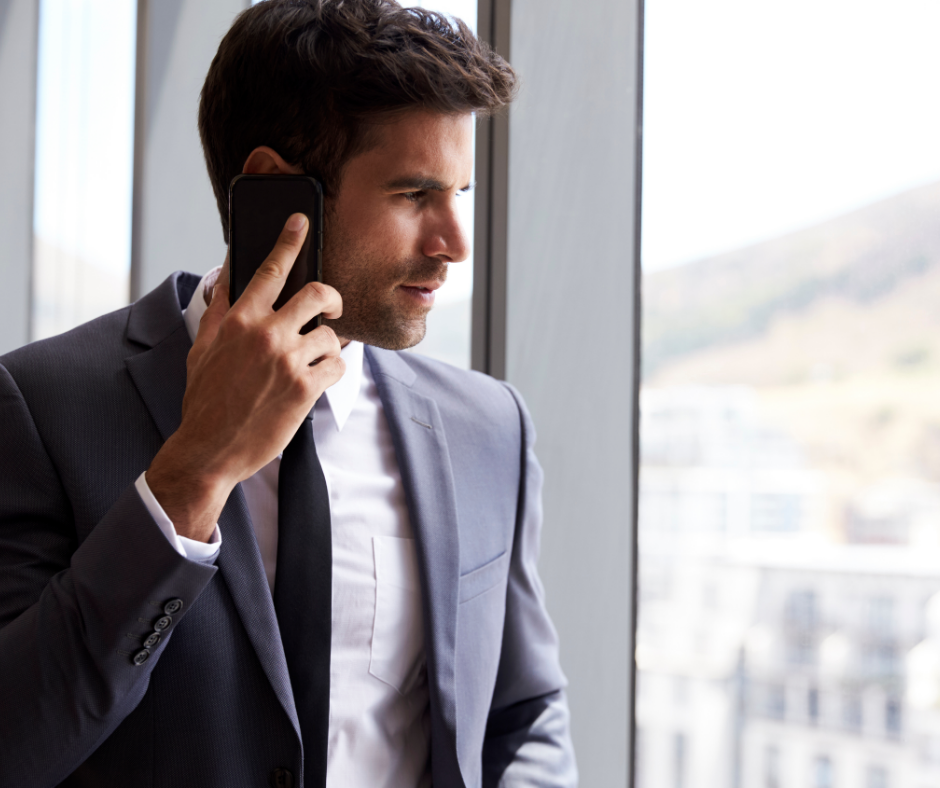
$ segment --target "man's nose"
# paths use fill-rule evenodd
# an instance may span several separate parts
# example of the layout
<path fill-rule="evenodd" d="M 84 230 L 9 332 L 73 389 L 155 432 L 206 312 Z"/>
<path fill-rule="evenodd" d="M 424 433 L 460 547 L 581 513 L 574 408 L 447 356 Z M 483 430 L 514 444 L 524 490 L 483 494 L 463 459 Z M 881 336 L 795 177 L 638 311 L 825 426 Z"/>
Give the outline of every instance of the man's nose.
<path fill-rule="evenodd" d="M 467 259 L 470 253 L 470 240 L 467 232 L 460 219 L 455 205 L 443 213 L 431 228 L 425 242 L 424 254 L 428 257 L 435 257 L 445 262 L 461 262 Z"/>

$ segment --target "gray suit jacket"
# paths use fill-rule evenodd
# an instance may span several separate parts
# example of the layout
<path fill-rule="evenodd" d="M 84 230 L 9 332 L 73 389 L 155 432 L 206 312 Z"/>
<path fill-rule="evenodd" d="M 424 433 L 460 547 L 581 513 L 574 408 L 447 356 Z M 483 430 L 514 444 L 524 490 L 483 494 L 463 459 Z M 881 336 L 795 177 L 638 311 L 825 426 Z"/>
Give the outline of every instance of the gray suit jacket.
<path fill-rule="evenodd" d="M 266 786 L 277 768 L 290 771 L 295 786 L 302 785 L 301 737 L 275 614 L 243 493 L 236 487 L 219 519 L 225 542 L 215 564 L 188 561 L 177 554 L 155 524 L 132 484 L 179 425 L 190 341 L 180 315 L 199 279 L 177 273 L 139 302 L 58 337 L 27 346 L 0 358 L 0 786 Z M 368 353 L 394 441 L 416 539 L 422 584 L 430 701 L 432 782 L 440 788 L 489 785 L 568 786 L 576 782 L 556 636 L 546 613 L 537 568 L 542 474 L 532 452 L 534 432 L 520 397 L 511 387 L 477 373 L 460 371 L 418 356 L 368 348 Z M 185 603 L 149 660 L 139 667 L 131 659 L 168 599 Z"/>

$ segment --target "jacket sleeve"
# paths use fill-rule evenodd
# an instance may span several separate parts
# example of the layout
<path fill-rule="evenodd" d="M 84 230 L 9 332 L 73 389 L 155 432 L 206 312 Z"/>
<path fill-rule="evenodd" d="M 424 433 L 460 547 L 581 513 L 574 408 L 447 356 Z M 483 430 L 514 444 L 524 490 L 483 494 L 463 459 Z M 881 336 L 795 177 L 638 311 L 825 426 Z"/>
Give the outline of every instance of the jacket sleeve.
<path fill-rule="evenodd" d="M 55 786 L 79 766 L 139 703 L 147 689 L 151 673 L 180 619 L 212 578 L 216 567 L 183 559 L 162 534 L 131 483 L 87 537 L 78 545 L 69 501 L 55 465 L 45 449 L 22 394 L 6 369 L 0 364 L 0 786 Z M 134 660 L 170 600 L 183 601 L 146 659 Z"/>
<path fill-rule="evenodd" d="M 534 454 L 535 430 L 519 393 L 506 383 L 518 406 L 522 427 L 522 467 L 518 513 L 508 581 L 505 624 L 499 670 L 483 750 L 483 785 L 488 786 L 539 788 L 566 788 L 577 785 L 577 771 L 569 728 L 569 715 L 564 689 L 567 683 L 559 664 L 558 637 L 545 609 L 543 588 L 537 572 L 542 514 L 541 497 L 543 474 Z"/>

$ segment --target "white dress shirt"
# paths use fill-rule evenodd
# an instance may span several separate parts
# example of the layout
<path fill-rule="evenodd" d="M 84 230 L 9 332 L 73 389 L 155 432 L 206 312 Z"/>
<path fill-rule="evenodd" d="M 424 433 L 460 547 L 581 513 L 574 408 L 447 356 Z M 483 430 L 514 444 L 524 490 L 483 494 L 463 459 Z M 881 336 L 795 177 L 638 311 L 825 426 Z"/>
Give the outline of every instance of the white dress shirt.
<path fill-rule="evenodd" d="M 430 728 L 423 626 L 416 551 L 398 466 L 386 417 L 361 342 L 350 342 L 341 352 L 347 368 L 341 380 L 327 390 L 315 406 L 313 424 L 315 441 L 330 499 L 332 538 L 332 618 L 330 708 L 327 784 L 330 788 L 392 788 L 430 785 L 429 742 Z M 270 589 L 276 578 L 279 457 L 242 483 Z M 176 549 L 185 557 L 198 560 L 213 557 L 223 543 L 217 526 L 209 545 L 180 537 L 141 476 L 136 486 L 153 517 Z M 183 318 L 193 339 L 206 306 L 202 292 L 218 268 L 202 279 Z"/>

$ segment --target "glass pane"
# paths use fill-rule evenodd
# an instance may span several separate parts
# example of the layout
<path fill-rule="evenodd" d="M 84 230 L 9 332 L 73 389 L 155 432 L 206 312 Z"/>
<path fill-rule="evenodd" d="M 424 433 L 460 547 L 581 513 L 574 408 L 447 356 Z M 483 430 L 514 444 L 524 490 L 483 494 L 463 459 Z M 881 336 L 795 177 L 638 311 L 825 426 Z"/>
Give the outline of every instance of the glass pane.
<path fill-rule="evenodd" d="M 132 191 L 136 5 L 135 0 L 42 0 L 40 4 L 34 230 L 32 340 L 54 335 L 128 303 Z"/>
<path fill-rule="evenodd" d="M 886 5 L 863 0 L 650 0 L 646 1 L 643 220 L 643 378 L 641 394 L 640 555 L 637 663 L 638 788 L 674 785 L 685 770 L 698 788 L 760 788 L 858 786 L 909 788 L 940 784 L 940 144 L 940 46 L 940 2 L 903 0 Z"/>
<path fill-rule="evenodd" d="M 465 262 L 449 265 L 447 281 L 436 293 L 435 305 L 428 316 L 426 337 L 413 350 L 464 369 L 470 369 L 471 313 L 473 259 L 472 252 Z M 414 5 L 462 19 L 475 33 L 477 18 L 477 0 L 428 0 Z M 458 197 L 461 222 L 471 242 L 473 238 L 474 224 L 474 194 L 472 190 Z"/>

